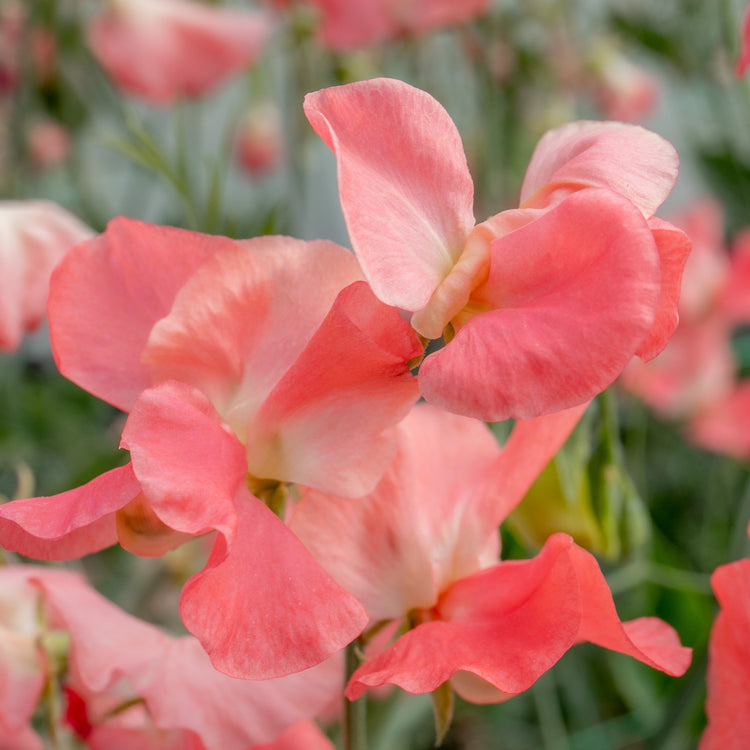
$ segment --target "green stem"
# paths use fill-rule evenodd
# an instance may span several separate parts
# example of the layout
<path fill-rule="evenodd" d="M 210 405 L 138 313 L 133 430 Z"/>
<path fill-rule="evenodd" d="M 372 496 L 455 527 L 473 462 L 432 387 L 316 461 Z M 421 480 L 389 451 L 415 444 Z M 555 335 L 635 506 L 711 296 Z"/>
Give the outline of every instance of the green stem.
<path fill-rule="evenodd" d="M 366 750 L 367 746 L 366 723 L 366 701 L 364 697 L 351 702 L 344 696 L 344 705 L 342 729 L 343 750 Z M 361 662 L 359 638 L 347 646 L 345 654 L 346 684 Z"/>

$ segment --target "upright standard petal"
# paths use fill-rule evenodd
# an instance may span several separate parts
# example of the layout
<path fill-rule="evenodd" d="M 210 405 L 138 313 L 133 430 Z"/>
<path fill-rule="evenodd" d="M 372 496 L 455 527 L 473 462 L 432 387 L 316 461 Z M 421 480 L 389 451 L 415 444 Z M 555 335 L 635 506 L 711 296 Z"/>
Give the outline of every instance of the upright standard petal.
<path fill-rule="evenodd" d="M 521 205 L 531 207 L 543 207 L 559 201 L 572 192 L 588 187 L 603 187 L 611 189 L 633 202 L 647 218 L 652 216 L 671 191 L 677 178 L 679 159 L 676 151 L 670 143 L 656 134 L 638 126 L 612 122 L 581 121 L 563 125 L 547 132 L 538 143 L 527 170 L 521 192 Z"/>
<path fill-rule="evenodd" d="M 79 386 L 122 409 L 128 410 L 139 393 L 153 383 L 149 371 L 141 362 L 141 356 L 153 325 L 168 313 L 179 289 L 199 266 L 220 249 L 234 244 L 232 240 L 166 227 L 161 227 L 119 217 L 110 222 L 105 233 L 76 247 L 58 267 L 51 281 L 49 306 L 50 332 L 54 355 L 60 371 Z"/>
<path fill-rule="evenodd" d="M 322 90 L 305 96 L 305 112 L 312 126 L 336 155 L 341 202 L 353 248 L 376 295 L 385 302 L 410 311 L 421 309 L 460 256 L 466 238 L 473 225 L 473 185 L 457 129 L 445 110 L 430 95 L 398 80 L 378 79 Z"/>
<path fill-rule="evenodd" d="M 618 376 L 652 327 L 660 289 L 659 255 L 650 228 L 633 204 L 608 190 L 580 190 L 527 224 L 493 241 L 490 276 L 473 294 L 469 305 L 480 311 L 466 322 L 447 346 L 427 357 L 419 369 L 420 390 L 426 400 L 448 410 L 495 421 L 511 417 L 528 418 L 581 404 L 608 386 Z"/>

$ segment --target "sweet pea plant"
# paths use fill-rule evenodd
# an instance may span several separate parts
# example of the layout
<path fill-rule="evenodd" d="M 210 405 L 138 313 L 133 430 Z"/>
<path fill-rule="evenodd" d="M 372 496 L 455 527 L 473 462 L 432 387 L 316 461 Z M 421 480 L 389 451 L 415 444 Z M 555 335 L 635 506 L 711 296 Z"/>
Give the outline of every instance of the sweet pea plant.
<path fill-rule="evenodd" d="M 472 743 L 459 730 L 471 706 L 497 706 L 535 690 L 578 643 L 618 652 L 674 679 L 684 676 L 694 656 L 664 613 L 642 600 L 634 617 L 621 618 L 610 587 L 644 560 L 602 568 L 593 553 L 644 549 L 646 512 L 629 475 L 609 386 L 624 372 L 652 366 L 678 329 L 682 278 L 695 232 L 654 215 L 675 187 L 680 160 L 673 145 L 655 132 L 632 123 L 570 117 L 541 134 L 518 181 L 519 200 L 491 205 L 490 159 L 474 154 L 441 102 L 402 73 L 355 75 L 358 51 L 453 27 L 471 61 L 493 28 L 491 2 L 277 2 L 264 8 L 184 0 L 116 0 L 86 13 L 49 3 L 30 13 L 19 5 L 0 21 L 17 54 L 1 61 L 10 93 L 48 86 L 70 96 L 86 66 L 57 47 L 69 31 L 122 115 L 125 133 L 108 139 L 112 150 L 165 181 L 182 222 L 94 210 L 83 221 L 52 202 L 0 201 L 0 345 L 12 362 L 24 336 L 45 318 L 55 367 L 92 409 L 111 408 L 109 434 L 124 452 L 45 494 L 35 491 L 33 472 L 18 459 L 13 497 L 0 506 L 0 750 L 86 747 L 95 750 L 364 750 L 372 739 L 366 708 L 383 747 L 403 705 L 394 695 L 424 696 L 433 709 L 434 731 L 418 739 L 396 734 L 398 746 L 507 747 L 501 729 Z M 210 97 L 249 66 L 253 87 L 279 73 L 256 68 L 277 33 L 302 45 L 286 88 L 297 93 L 286 120 L 287 146 L 239 143 L 238 159 L 255 147 L 266 172 L 288 154 L 290 206 L 304 214 L 306 187 L 341 205 L 341 241 L 308 239 L 272 208 L 265 225 L 246 235 L 232 230 L 219 160 L 207 180 L 197 175 L 189 149 L 189 98 Z M 747 706 L 746 561 L 727 561 L 711 579 L 722 609 L 711 637 L 705 748 L 743 748 L 750 726 L 730 718 Z M 139 98 L 149 107 L 176 107 L 175 144 L 158 141 L 119 96 Z M 336 181 L 307 177 L 298 137 L 319 154 L 328 147 Z M 501 47 L 487 47 L 481 73 L 503 83 Z M 581 59 L 573 95 L 592 77 L 604 85 L 603 68 Z M 24 96 L 0 102 L 14 117 L 16 139 L 24 133 Z M 315 68 L 338 58 L 338 81 L 312 86 Z M 547 727 L 544 747 L 574 747 Z M 17 199 L 22 159 L 6 180 Z M 521 528 L 537 530 L 536 543 L 524 545 Z M 659 569 L 673 586 L 675 569 Z"/>

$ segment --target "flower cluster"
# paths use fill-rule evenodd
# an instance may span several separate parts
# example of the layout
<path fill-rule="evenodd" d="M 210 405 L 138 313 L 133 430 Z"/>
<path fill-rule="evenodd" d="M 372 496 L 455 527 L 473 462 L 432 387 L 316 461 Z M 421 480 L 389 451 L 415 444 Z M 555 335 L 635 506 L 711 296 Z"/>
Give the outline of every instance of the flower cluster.
<path fill-rule="evenodd" d="M 337 159 L 341 203 L 354 253 L 330 242 L 266 236 L 240 241 L 120 218 L 67 252 L 51 276 L 48 309 L 52 347 L 58 367 L 73 382 L 128 413 L 120 445 L 129 452 L 129 462 L 61 495 L 16 500 L 0 507 L 0 543 L 8 550 L 44 560 L 69 560 L 118 544 L 138 556 L 157 557 L 199 536 L 211 538 L 206 566 L 185 583 L 179 604 L 182 622 L 197 639 L 174 640 L 115 613 L 67 573 L 11 572 L 26 595 L 40 590 L 52 628 L 70 634 L 68 717 L 76 732 L 94 749 L 125 735 L 146 738 L 149 728 L 193 735 L 207 748 L 244 748 L 274 740 L 284 728 L 318 713 L 330 695 L 326 687 L 309 688 L 305 675 L 357 639 L 365 654 L 345 689 L 350 700 L 386 682 L 417 694 L 452 689 L 471 702 L 499 701 L 527 689 L 576 642 L 591 641 L 676 676 L 687 670 L 691 655 L 670 626 L 652 616 L 621 623 L 597 561 L 564 534 L 553 534 L 533 560 L 500 561 L 498 528 L 577 423 L 588 401 L 612 382 L 634 355 L 650 360 L 664 348 L 676 325 L 680 278 L 690 245 L 683 231 L 653 216 L 677 178 L 677 154 L 667 141 L 639 127 L 613 123 L 577 122 L 546 133 L 533 154 L 521 192 L 521 206 L 474 223 L 472 181 L 457 128 L 437 100 L 399 80 L 375 79 L 309 93 L 304 112 Z M 15 671 L 31 706 L 46 673 L 37 646 L 28 645 L 29 672 Z M 225 715 L 247 699 L 263 715 L 252 737 Z M 216 682 L 213 705 L 190 717 L 194 680 Z M 519 418 L 502 448 L 484 422 Z M 273 682 L 252 683 L 229 680 L 293 680 L 275 701 Z M 161 0 L 149 10 L 167 13 L 179 0 Z M 96 35 L 114 34 L 105 18 Z M 12 731 L 25 733 L 30 711 Z M 120 50 L 113 36 L 102 49 Z"/>

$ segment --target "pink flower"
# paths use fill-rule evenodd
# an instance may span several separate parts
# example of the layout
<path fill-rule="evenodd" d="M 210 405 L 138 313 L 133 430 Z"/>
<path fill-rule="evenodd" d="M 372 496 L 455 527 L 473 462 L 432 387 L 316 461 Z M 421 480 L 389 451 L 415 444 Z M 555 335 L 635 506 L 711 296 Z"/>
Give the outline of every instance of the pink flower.
<path fill-rule="evenodd" d="M 740 36 L 740 52 L 735 67 L 735 73 L 738 77 L 744 75 L 750 65 L 750 6 L 746 6 L 745 10 L 743 14 Z"/>
<path fill-rule="evenodd" d="M 129 93 L 155 104 L 168 104 L 183 96 L 200 96 L 232 75 L 249 67 L 255 62 L 270 31 L 270 21 L 263 13 L 244 9 L 219 7 L 193 0 L 112 0 L 105 11 L 93 19 L 88 29 L 88 41 L 95 56 L 118 85 Z"/>
<path fill-rule="evenodd" d="M 0 730 L 23 738 L 43 689 L 49 659 L 66 657 L 68 666 L 61 679 L 68 698 L 66 720 L 92 750 L 136 748 L 214 750 L 242 750 L 278 740 L 284 731 L 316 716 L 340 691 L 341 664 L 338 658 L 302 673 L 275 680 L 252 682 L 236 680 L 215 671 L 197 641 L 190 637 L 172 637 L 122 611 L 90 588 L 78 575 L 67 571 L 27 566 L 0 568 L 0 589 L 4 596 L 0 634 L 0 673 L 10 678 L 0 696 Z M 28 666 L 18 666 L 24 658 Z"/>
<path fill-rule="evenodd" d="M 636 65 L 619 53 L 610 51 L 600 63 L 596 85 L 596 98 L 599 108 L 607 119 L 635 123 L 641 122 L 654 108 L 659 98 L 659 87 L 656 78 L 644 69 Z"/>
<path fill-rule="evenodd" d="M 422 351 L 413 332 L 394 310 L 377 301 L 363 280 L 353 255 L 337 245 L 270 236 L 240 242 L 122 219 L 111 222 L 105 234 L 79 246 L 55 274 L 50 304 L 52 346 L 62 372 L 80 385 L 130 413 L 121 444 L 131 452 L 131 463 L 57 497 L 19 500 L 0 507 L 0 542 L 7 548 L 44 559 L 64 559 L 93 552 L 117 542 L 136 554 L 159 555 L 188 539 L 215 530 L 218 534 L 206 567 L 186 583 L 181 600 L 182 621 L 201 640 L 218 668 L 238 676 L 259 679 L 298 671 L 319 662 L 357 636 L 367 619 L 358 603 L 330 579 L 267 503 L 276 508 L 286 492 L 285 483 L 298 483 L 353 497 L 372 490 L 396 450 L 390 431 L 417 398 L 416 384 L 407 363 Z"/>
<path fill-rule="evenodd" d="M 236 134 L 235 147 L 236 158 L 239 165 L 251 175 L 262 175 L 272 172 L 277 166 L 284 155 L 283 126 L 279 110 L 270 101 L 249 110 L 242 119 Z"/>
<path fill-rule="evenodd" d="M 36 166 L 44 168 L 53 168 L 62 164 L 67 160 L 71 150 L 71 137 L 69 131 L 63 126 L 53 120 L 41 120 L 34 123 L 29 130 L 27 145 L 31 159 Z"/>
<path fill-rule="evenodd" d="M 699 750 L 745 750 L 750 732 L 750 692 L 747 687 L 750 674 L 750 608 L 750 559 L 745 559 L 719 567 L 712 576 L 712 586 L 721 607 L 713 626 L 709 643 L 708 692 L 706 707 L 708 725 L 700 741 Z"/>
<path fill-rule="evenodd" d="M 43 201 L 0 201 L 0 350 L 13 351 L 18 348 L 24 333 L 35 329 L 44 317 L 47 300 L 49 279 L 54 267 L 73 245 L 92 236 L 94 232 L 72 215 L 54 203 Z"/>
<path fill-rule="evenodd" d="M 459 2 L 452 0 L 307 0 L 321 11 L 322 19 L 319 34 L 323 45 L 334 50 L 355 49 L 404 34 L 411 34 L 428 31 L 436 28 L 462 24 L 484 13 L 489 5 L 489 0 L 463 0 Z"/>
<path fill-rule="evenodd" d="M 613 123 L 574 123 L 548 132 L 537 146 L 523 184 L 520 209 L 502 212 L 475 226 L 472 210 L 473 187 L 458 132 L 444 109 L 428 94 L 396 80 L 378 79 L 327 89 L 306 96 L 305 110 L 312 126 L 336 154 L 341 202 L 353 248 L 377 297 L 410 313 L 412 326 L 426 339 L 446 338 L 447 346 L 427 356 L 419 371 L 420 390 L 425 399 L 451 411 L 490 420 L 540 415 L 585 402 L 612 382 L 635 353 L 648 360 L 662 349 L 676 326 L 680 275 L 690 245 L 682 231 L 651 216 L 670 191 L 677 174 L 677 155 L 669 143 L 639 127 Z"/>
<path fill-rule="evenodd" d="M 536 559 L 499 563 L 498 524 L 507 516 L 572 429 L 583 411 L 582 407 L 517 424 L 504 448 L 499 450 L 492 435 L 483 423 L 420 405 L 399 425 L 400 444 L 395 462 L 372 493 L 352 504 L 311 490 L 303 495 L 290 524 L 331 574 L 364 604 L 374 625 L 396 620 L 407 631 L 356 670 L 345 693 L 353 701 L 367 688 L 393 683 L 412 693 L 431 692 L 448 680 L 462 697 L 475 702 L 491 702 L 526 689 L 574 644 L 586 640 L 626 654 L 671 674 L 683 674 L 690 661 L 690 650 L 681 647 L 675 631 L 655 617 L 620 623 L 604 578 L 594 558 L 564 534 L 552 535 Z"/>

